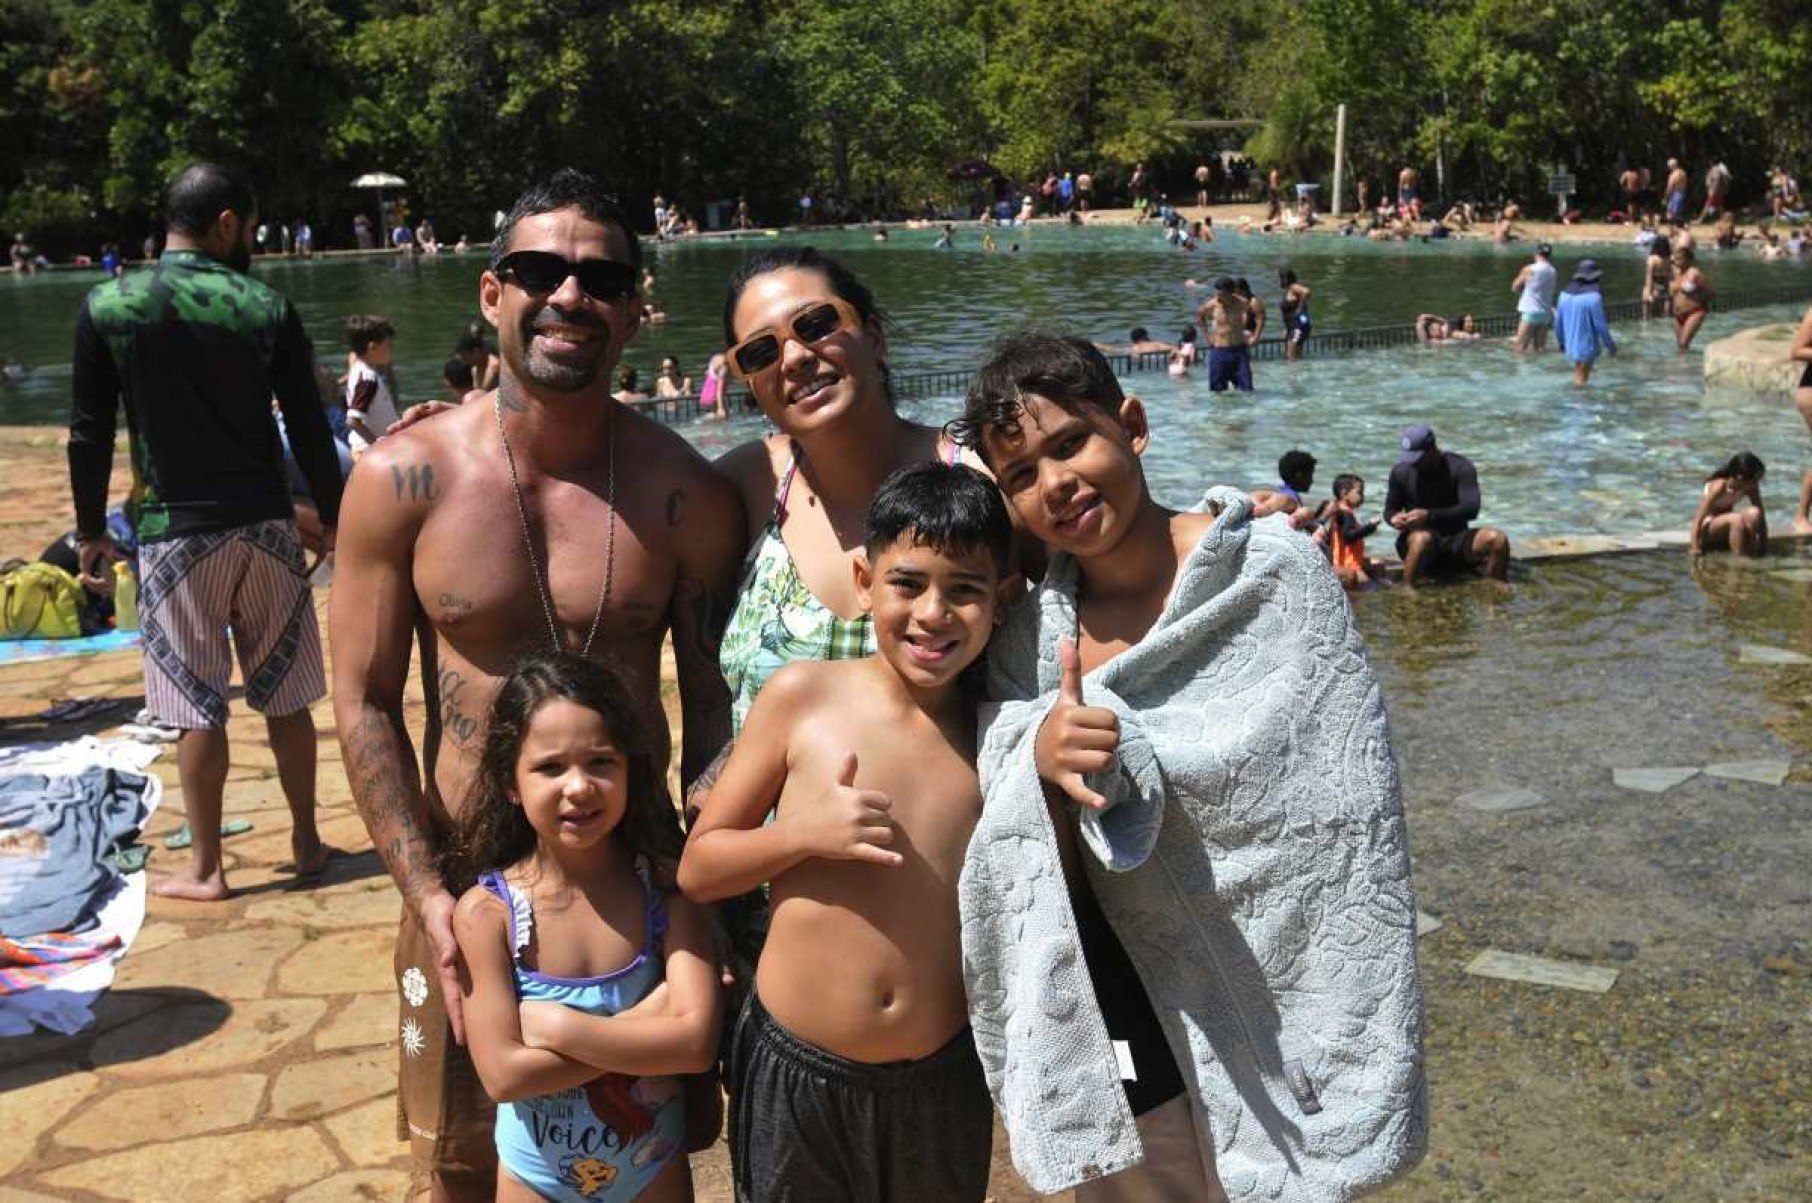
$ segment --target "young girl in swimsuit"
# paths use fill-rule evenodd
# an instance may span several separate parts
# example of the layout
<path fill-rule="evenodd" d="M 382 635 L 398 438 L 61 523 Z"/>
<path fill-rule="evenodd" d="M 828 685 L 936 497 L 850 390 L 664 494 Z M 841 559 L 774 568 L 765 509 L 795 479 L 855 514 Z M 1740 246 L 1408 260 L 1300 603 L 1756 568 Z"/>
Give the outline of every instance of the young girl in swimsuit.
<path fill-rule="evenodd" d="M 659 884 L 655 862 L 678 862 L 681 834 L 655 778 L 649 741 L 625 688 L 602 665 L 561 652 L 528 659 L 506 679 L 494 699 L 473 796 L 463 810 L 453 869 L 473 884 L 457 905 L 453 925 L 469 974 L 462 998 L 471 1058 L 487 1092 L 500 1103 L 494 1130 L 500 1165 L 495 1199 L 509 1203 L 585 1203 L 607 1190 L 609 1199 L 691 1200 L 682 1076 L 710 1067 L 718 1045 L 719 987 L 705 913 Z M 402 1037 L 407 1052 L 412 1035 L 405 1020 Z"/>
<path fill-rule="evenodd" d="M 727 407 L 724 403 L 724 389 L 727 373 L 727 366 L 723 353 L 715 353 L 709 360 L 700 391 L 699 404 L 712 421 L 723 421 L 728 419 Z"/>
<path fill-rule="evenodd" d="M 1764 463 L 1752 453 L 1741 452 L 1708 477 L 1689 534 L 1689 550 L 1695 557 L 1703 552 L 1727 548 L 1739 555 L 1760 556 L 1766 552 L 1767 528 L 1760 487 L 1765 471 Z M 1737 507 L 1746 498 L 1753 508 L 1738 511 Z"/>
<path fill-rule="evenodd" d="M 1167 367 L 1168 376 L 1180 378 L 1188 377 L 1191 367 L 1197 362 L 1196 328 L 1192 325 L 1184 328 L 1175 347 L 1170 351 Z"/>
<path fill-rule="evenodd" d="M 1673 300 L 1673 316 L 1676 327 L 1677 350 L 1682 354 L 1687 352 L 1693 339 L 1708 315 L 1712 292 L 1705 274 L 1695 265 L 1693 250 L 1677 246 L 1672 253 L 1673 279 L 1669 287 Z"/>

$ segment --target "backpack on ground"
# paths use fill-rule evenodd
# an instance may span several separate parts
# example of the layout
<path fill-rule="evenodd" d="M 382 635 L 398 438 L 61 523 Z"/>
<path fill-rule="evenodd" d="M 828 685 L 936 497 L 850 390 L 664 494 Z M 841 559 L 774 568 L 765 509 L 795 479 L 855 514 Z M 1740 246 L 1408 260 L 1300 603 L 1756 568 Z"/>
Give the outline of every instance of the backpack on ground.
<path fill-rule="evenodd" d="M 14 559 L 0 565 L 0 639 L 47 638 L 75 638 L 84 635 L 82 620 L 83 607 L 82 586 L 74 577 L 55 565 Z"/>

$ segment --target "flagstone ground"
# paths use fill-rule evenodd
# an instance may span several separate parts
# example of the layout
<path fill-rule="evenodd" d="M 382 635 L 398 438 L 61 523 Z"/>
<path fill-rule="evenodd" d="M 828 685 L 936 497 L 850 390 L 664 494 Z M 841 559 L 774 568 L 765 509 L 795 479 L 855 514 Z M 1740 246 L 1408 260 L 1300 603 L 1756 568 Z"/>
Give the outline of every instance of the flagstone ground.
<path fill-rule="evenodd" d="M 1552 804 L 1501 816 L 1454 806 L 1451 783 L 1489 780 L 1457 734 L 1515 722 L 1515 689 L 1443 685 L 1433 677 L 1394 693 L 1393 719 L 1405 771 L 1421 906 L 1439 921 L 1423 939 L 1434 1121 L 1429 1157 L 1385 1199 L 1779 1199 L 1812 1197 L 1812 951 L 1807 948 L 1807 776 L 1803 763 L 1784 785 L 1758 770 L 1737 781 L 1701 774 L 1656 797 L 1614 787 L 1609 768 L 1573 765 L 1536 731 L 1519 750 L 1510 727 L 1497 732 L 1507 778 L 1540 784 Z M 405 1179 L 401 1146 L 394 1141 L 396 993 L 389 960 L 398 902 L 350 801 L 328 705 L 319 705 L 321 829 L 342 854 L 316 886 L 301 888 L 284 872 L 289 824 L 259 718 L 236 707 L 226 811 L 257 826 L 225 844 L 232 899 L 207 906 L 152 900 L 147 922 L 87 1033 L 0 1039 L 0 1203 L 89 1200 L 330 1202 L 398 1199 Z M 76 723 L 40 732 L 25 720 L 61 697 L 141 697 L 136 652 L 0 666 L 0 738 L 68 738 L 97 727 Z M 61 532 L 68 514 L 60 435 L 0 429 L 0 551 L 36 549 Z M 1464 966 L 1492 947 L 1620 968 L 1616 987 L 1601 996 L 1467 976 Z M 173 755 L 158 762 L 166 799 L 146 832 L 154 869 L 176 862 L 160 843 L 182 820 Z M 729 1199 L 727 1161 L 722 1144 L 692 1161 L 700 1199 Z M 1711 748 L 1697 741 L 1690 756 L 1655 745 L 1627 765 L 1704 764 Z M 1007 1166 L 1004 1139 L 997 1134 L 994 1199 L 1031 1199 Z M 1793 664 L 1764 666 L 1784 688 L 1812 698 L 1812 673 Z M 1776 754 L 1759 734 L 1727 757 Z M 412 690 L 407 715 L 419 730 L 421 698 Z"/>

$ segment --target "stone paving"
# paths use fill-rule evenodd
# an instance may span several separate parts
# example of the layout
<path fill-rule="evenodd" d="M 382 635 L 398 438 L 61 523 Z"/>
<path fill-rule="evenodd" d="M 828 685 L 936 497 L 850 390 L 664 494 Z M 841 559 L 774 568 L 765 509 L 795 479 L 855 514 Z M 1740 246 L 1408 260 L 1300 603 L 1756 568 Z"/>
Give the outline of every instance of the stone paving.
<path fill-rule="evenodd" d="M 224 842 L 225 868 L 234 895 L 225 903 L 200 905 L 151 897 L 144 927 L 96 1008 L 97 1024 L 76 1038 L 39 1034 L 0 1041 L 0 1203 L 46 1200 L 291 1200 L 302 1203 L 401 1198 L 407 1178 L 404 1146 L 395 1140 L 396 991 L 390 958 L 400 902 L 351 802 L 328 700 L 317 704 L 319 825 L 324 841 L 343 852 L 310 888 L 277 868 L 290 860 L 290 823 L 261 719 L 236 699 L 228 728 L 231 751 L 224 815 L 253 821 L 254 831 Z M 45 729 L 23 722 L 63 697 L 118 698 L 142 705 L 142 664 L 136 650 L 0 666 L 0 739 L 67 739 L 108 730 L 116 722 L 61 724 Z M 0 427 L 0 548 L 31 555 L 67 529 L 69 514 L 62 431 Z M 165 785 L 164 799 L 143 835 L 153 872 L 182 862 L 161 843 L 184 819 L 173 748 L 152 766 Z M 722 1142 L 692 1160 L 700 1199 L 729 1199 L 728 1155 Z M 1003 1138 L 997 1141 L 998 1199 L 1031 1198 L 1007 1167 Z M 405 714 L 418 737 L 423 716 L 419 685 L 411 684 Z M 113 484 L 115 497 L 128 487 L 122 441 Z M 325 632 L 325 589 L 315 596 Z M 677 729 L 676 698 L 665 693 Z"/>
<path fill-rule="evenodd" d="M 391 945 L 399 908 L 397 892 L 371 848 L 341 770 L 329 703 L 313 709 L 320 732 L 319 821 L 325 842 L 342 850 L 318 885 L 303 889 L 277 867 L 289 860 L 289 820 L 260 718 L 238 705 L 230 722 L 231 760 L 224 813 L 254 821 L 255 831 L 225 842 L 225 864 L 234 896 L 224 904 L 200 905 L 151 898 L 146 923 L 86 1033 L 72 1038 L 41 1034 L 0 1041 L 0 1203 L 37 1199 L 188 1200 L 192 1198 L 330 1200 L 400 1198 L 406 1179 L 402 1145 L 395 1140 L 396 987 L 391 973 Z M 142 669 L 135 651 L 0 667 L 0 719 L 24 719 L 64 696 L 140 698 Z M 166 784 L 163 802 L 144 833 L 153 869 L 181 862 L 160 844 L 183 820 L 172 750 L 153 765 Z M 720 1151 L 697 1158 L 701 1197 L 726 1194 L 726 1161 Z M 422 706 L 415 692 L 407 712 L 418 731 Z M 77 735 L 80 724 L 51 731 L 54 739 Z"/>
<path fill-rule="evenodd" d="M 1802 772 L 1782 788 L 1780 750 L 1763 732 L 1729 744 L 1702 739 L 1718 699 L 1757 687 L 1712 691 L 1668 729 L 1698 735 L 1689 756 L 1661 737 L 1620 751 L 1610 765 L 1713 765 L 1653 801 L 1613 785 L 1614 769 L 1585 764 L 1574 744 L 1518 746 L 1510 728 L 1500 757 L 1470 755 L 1455 732 L 1500 719 L 1523 678 L 1498 687 L 1410 674 L 1395 682 L 1395 721 L 1415 812 L 1419 901 L 1431 912 L 1422 956 L 1430 1006 L 1429 1066 L 1437 1100 L 1430 1158 L 1387 1197 L 1415 1201 L 1457 1198 L 1812 1198 L 1812 1114 L 1805 1094 L 1812 974 L 1806 943 L 1804 875 L 1778 870 L 1807 846 Z M 0 1200 L 351 1200 L 400 1198 L 406 1174 L 394 1134 L 395 988 L 388 966 L 398 901 L 350 803 L 327 704 L 319 705 L 321 832 L 344 851 L 318 886 L 301 890 L 277 867 L 288 860 L 288 819 L 258 718 L 235 714 L 226 813 L 257 825 L 224 846 L 233 899 L 206 907 L 151 899 L 148 920 L 86 1034 L 0 1039 Z M 0 428 L 0 551 L 42 547 L 68 523 L 59 434 Z M 64 697 L 140 698 L 139 656 L 125 652 L 0 667 L 0 738 L 34 737 L 16 723 Z M 1616 988 L 1603 996 L 1478 979 L 1464 968 L 1490 949 L 1620 967 Z M 1538 775 L 1553 804 L 1507 815 L 1483 814 L 1444 800 L 1494 778 L 1507 765 Z M 160 843 L 182 820 L 173 753 L 157 762 L 166 797 L 146 834 L 153 870 L 177 861 Z M 723 1145 L 692 1159 L 699 1198 L 728 1198 Z M 995 1200 L 1032 1198 L 1005 1167 L 1005 1142 L 996 1134 Z M 1467 595 L 1456 590 L 1417 610 L 1427 621 Z M 1738 627 L 1764 651 L 1789 636 Z M 1800 681 L 1804 666 L 1771 663 L 1762 669 Z M 96 728 L 68 723 L 45 734 L 67 739 Z M 1685 698 L 1688 683 L 1668 678 L 1659 692 Z M 1469 652 L 1468 673 L 1490 659 Z"/>

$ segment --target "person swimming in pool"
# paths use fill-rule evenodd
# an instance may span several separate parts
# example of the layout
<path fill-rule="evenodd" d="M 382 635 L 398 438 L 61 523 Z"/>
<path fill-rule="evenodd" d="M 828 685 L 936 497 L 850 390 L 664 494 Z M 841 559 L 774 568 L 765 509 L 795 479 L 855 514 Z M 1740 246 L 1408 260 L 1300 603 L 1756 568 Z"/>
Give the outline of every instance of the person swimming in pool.
<path fill-rule="evenodd" d="M 1452 319 L 1448 319 L 1436 314 L 1423 313 L 1417 316 L 1416 331 L 1419 341 L 1438 344 L 1478 341 L 1481 337 L 1476 328 L 1476 322 L 1472 314 L 1468 313 Z"/>

